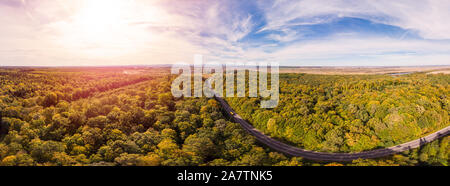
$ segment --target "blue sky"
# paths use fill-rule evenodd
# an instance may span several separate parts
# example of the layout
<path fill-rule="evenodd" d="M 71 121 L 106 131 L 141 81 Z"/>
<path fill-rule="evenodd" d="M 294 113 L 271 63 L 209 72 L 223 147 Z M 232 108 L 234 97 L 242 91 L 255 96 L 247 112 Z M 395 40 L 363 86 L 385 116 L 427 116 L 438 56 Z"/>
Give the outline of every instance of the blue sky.
<path fill-rule="evenodd" d="M 192 63 L 194 54 L 203 54 L 207 61 L 222 62 L 277 61 L 282 65 L 305 66 L 374 66 L 423 65 L 450 65 L 450 6 L 450 2 L 441 0 L 357 1 L 347 0 L 255 1 L 221 0 L 223 1 L 124 0 L 1 0 L 0 5 L 0 65 L 64 66 L 79 65 L 127 65 L 168 64 L 180 62 Z"/>

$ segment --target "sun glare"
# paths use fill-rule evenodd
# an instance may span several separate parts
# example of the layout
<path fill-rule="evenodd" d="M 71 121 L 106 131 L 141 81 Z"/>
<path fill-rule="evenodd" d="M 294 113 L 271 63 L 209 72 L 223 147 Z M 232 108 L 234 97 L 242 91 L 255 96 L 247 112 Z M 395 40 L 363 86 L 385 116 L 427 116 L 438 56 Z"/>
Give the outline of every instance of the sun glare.
<path fill-rule="evenodd" d="M 147 32 L 129 24 L 138 17 L 136 3 L 132 0 L 83 0 L 79 9 L 72 17 L 70 22 L 63 25 L 63 29 L 61 41 L 63 45 L 79 51 L 82 51 L 90 56 L 99 57 L 113 57 L 122 55 L 131 52 L 144 41 L 149 39 L 152 36 Z"/>
<path fill-rule="evenodd" d="M 83 7 L 75 17 L 74 22 L 78 27 L 79 31 L 89 40 L 94 41 L 106 42 L 110 40 L 113 35 L 119 34 L 124 25 L 123 25 L 130 7 L 127 1 L 115 0 L 89 0 L 85 2 Z"/>

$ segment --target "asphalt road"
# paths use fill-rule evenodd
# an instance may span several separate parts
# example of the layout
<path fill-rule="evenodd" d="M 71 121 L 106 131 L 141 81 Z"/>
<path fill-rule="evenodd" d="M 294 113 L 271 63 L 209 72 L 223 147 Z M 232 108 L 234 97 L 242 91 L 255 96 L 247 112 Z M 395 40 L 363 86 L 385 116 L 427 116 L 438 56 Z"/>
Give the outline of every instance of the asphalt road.
<path fill-rule="evenodd" d="M 291 156 L 299 156 L 307 159 L 321 161 L 351 161 L 357 159 L 362 159 L 377 158 L 386 156 L 419 147 L 427 143 L 449 134 L 450 132 L 450 126 L 449 126 L 431 134 L 422 138 L 411 141 L 395 146 L 387 148 L 373 150 L 361 152 L 351 153 L 334 153 L 318 152 L 301 149 L 281 142 L 271 138 L 255 128 L 250 124 L 246 121 L 241 118 L 228 104 L 223 98 L 215 96 L 216 100 L 220 102 L 223 108 L 230 117 L 231 117 L 238 123 L 249 133 L 255 137 L 260 142 L 275 150 Z M 231 114 L 231 112 L 235 114 Z"/>

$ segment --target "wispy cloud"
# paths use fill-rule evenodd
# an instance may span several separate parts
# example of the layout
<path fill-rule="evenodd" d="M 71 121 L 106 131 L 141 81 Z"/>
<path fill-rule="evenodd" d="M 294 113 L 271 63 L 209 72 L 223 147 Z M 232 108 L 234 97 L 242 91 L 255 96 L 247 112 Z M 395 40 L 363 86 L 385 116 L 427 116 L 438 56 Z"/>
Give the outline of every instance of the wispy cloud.
<path fill-rule="evenodd" d="M 313 0 L 291 1 L 281 0 L 283 1 L 275 1 L 271 3 L 263 2 L 261 5 L 266 11 L 268 22 L 264 29 L 277 29 L 292 25 L 305 25 L 326 23 L 341 17 L 353 17 L 365 19 L 375 22 L 380 23 L 397 26 L 406 29 L 410 29 L 418 31 L 423 38 L 430 39 L 450 39 L 450 25 L 446 23 L 450 16 L 450 2 L 443 0 L 427 0 L 423 1 L 415 0 L 401 0 L 393 1 L 387 0 L 369 1 L 347 0 L 327 0 L 319 1 Z"/>
<path fill-rule="evenodd" d="M 194 54 L 204 54 L 206 59 L 220 62 L 235 61 L 277 61 L 284 65 L 415 65 L 450 64 L 450 25 L 446 23 L 450 18 L 450 2 L 442 0 L 408 0 L 390 1 L 386 0 L 372 1 L 341 0 L 261 1 L 209 1 L 203 0 L 189 1 L 155 0 L 4 0 L 0 2 L 0 65 L 118 65 L 176 63 L 180 61 L 191 62 Z"/>

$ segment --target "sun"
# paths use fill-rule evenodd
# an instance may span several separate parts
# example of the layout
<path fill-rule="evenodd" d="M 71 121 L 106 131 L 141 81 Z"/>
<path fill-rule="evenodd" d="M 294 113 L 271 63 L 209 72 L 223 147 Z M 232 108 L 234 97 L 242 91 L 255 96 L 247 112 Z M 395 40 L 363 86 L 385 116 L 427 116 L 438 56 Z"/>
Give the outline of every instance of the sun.
<path fill-rule="evenodd" d="M 118 0 L 86 0 L 81 10 L 74 17 L 74 23 L 77 27 L 80 34 L 91 41 L 96 42 L 107 42 L 113 39 L 118 39 L 113 36 L 119 36 L 124 30 L 124 24 L 126 20 L 130 13 L 130 1 Z"/>
<path fill-rule="evenodd" d="M 71 17 L 70 21 L 60 26 L 62 32 L 61 43 L 66 46 L 78 52 L 82 51 L 89 56 L 100 57 L 113 57 L 132 52 L 140 45 L 143 45 L 143 41 L 147 41 L 151 36 L 147 31 L 133 25 L 132 22 L 136 20 L 140 20 L 138 12 L 138 7 L 134 0 L 82 0 L 80 6 Z"/>

